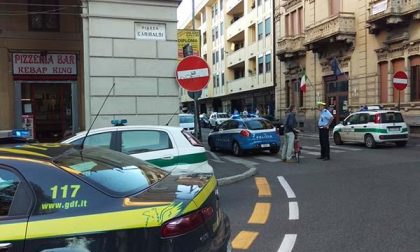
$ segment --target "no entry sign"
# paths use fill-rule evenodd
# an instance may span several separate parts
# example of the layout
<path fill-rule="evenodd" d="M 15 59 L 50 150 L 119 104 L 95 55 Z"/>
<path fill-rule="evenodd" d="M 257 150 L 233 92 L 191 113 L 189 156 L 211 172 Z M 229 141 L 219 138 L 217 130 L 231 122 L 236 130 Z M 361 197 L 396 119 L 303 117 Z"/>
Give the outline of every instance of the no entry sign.
<path fill-rule="evenodd" d="M 210 70 L 207 62 L 203 59 L 197 56 L 188 56 L 181 61 L 178 65 L 176 69 L 176 79 L 179 85 L 185 89 L 192 92 L 199 91 L 206 87 L 209 81 L 210 77 Z"/>
<path fill-rule="evenodd" d="M 407 87 L 408 83 L 408 77 L 406 73 L 402 71 L 397 71 L 394 75 L 393 79 L 393 83 L 394 87 L 398 90 L 403 90 Z"/>

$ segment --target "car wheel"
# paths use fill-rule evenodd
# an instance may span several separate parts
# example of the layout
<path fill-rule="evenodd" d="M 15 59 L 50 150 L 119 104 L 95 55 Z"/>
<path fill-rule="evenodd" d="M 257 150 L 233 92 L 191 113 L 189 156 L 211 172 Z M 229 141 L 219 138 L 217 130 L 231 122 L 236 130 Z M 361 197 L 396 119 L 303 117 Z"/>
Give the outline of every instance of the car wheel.
<path fill-rule="evenodd" d="M 407 142 L 408 141 L 399 141 L 397 142 L 394 143 L 399 147 L 403 147 L 406 146 Z"/>
<path fill-rule="evenodd" d="M 369 148 L 374 148 L 376 147 L 376 143 L 372 135 L 369 134 L 365 136 L 365 146 Z"/>
<path fill-rule="evenodd" d="M 244 153 L 243 152 L 241 148 L 237 142 L 234 142 L 232 147 L 233 153 L 236 156 L 240 156 Z"/>
<path fill-rule="evenodd" d="M 336 134 L 335 132 L 333 136 L 334 138 L 334 143 L 337 145 L 342 145 L 343 143 L 341 139 L 341 137 L 339 133 L 337 131 Z"/>
<path fill-rule="evenodd" d="M 216 152 L 216 148 L 214 144 L 214 141 L 211 137 L 210 139 L 209 137 L 208 142 L 210 149 L 210 151 L 214 152 L 215 150 Z"/>
<path fill-rule="evenodd" d="M 273 147 L 275 148 L 271 148 L 270 151 L 271 154 L 276 154 L 280 151 L 280 147 Z"/>

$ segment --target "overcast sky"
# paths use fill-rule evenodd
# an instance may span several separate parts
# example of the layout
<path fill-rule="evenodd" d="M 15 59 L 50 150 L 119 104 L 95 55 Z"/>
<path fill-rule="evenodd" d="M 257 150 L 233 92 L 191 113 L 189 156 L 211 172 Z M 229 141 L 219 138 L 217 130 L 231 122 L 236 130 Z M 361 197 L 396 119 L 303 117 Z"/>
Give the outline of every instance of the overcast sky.
<path fill-rule="evenodd" d="M 180 24 L 187 19 L 187 17 L 191 18 L 192 6 L 192 0 L 182 0 L 182 1 L 177 10 L 178 28 L 180 28 Z"/>

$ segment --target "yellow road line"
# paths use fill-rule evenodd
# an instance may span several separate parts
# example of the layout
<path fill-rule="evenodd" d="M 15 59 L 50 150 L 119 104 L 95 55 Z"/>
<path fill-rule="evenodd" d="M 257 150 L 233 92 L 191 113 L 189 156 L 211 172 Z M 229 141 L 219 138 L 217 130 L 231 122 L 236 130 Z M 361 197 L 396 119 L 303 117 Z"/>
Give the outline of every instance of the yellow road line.
<path fill-rule="evenodd" d="M 254 210 L 249 220 L 248 221 L 249 224 L 264 224 L 267 222 L 270 212 L 271 207 L 271 203 L 256 203 Z"/>
<path fill-rule="evenodd" d="M 264 177 L 255 177 L 256 187 L 257 185 L 258 191 L 258 196 L 261 197 L 271 197 L 272 195 L 270 186 L 268 183 L 267 179 Z"/>
<path fill-rule="evenodd" d="M 233 249 L 241 249 L 245 250 L 249 248 L 252 244 L 254 240 L 255 240 L 259 233 L 258 232 L 242 231 L 233 239 L 233 240 L 231 244 Z"/>

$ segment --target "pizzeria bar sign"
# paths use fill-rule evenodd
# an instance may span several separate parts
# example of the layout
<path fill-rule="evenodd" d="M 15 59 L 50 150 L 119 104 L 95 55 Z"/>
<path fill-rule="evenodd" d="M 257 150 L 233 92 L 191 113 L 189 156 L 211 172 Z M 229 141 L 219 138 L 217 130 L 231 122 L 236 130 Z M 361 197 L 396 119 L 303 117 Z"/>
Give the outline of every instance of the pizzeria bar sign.
<path fill-rule="evenodd" d="M 16 75 L 77 75 L 77 71 L 76 54 L 51 54 L 29 53 L 13 53 L 13 74 Z"/>

